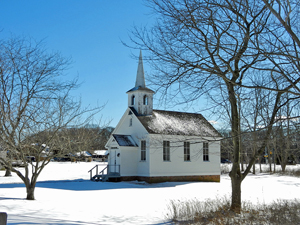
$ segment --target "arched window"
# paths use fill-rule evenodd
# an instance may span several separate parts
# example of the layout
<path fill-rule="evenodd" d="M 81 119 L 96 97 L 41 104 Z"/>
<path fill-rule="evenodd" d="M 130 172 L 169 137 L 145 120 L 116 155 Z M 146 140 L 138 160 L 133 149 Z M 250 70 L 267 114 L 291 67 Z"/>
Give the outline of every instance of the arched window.
<path fill-rule="evenodd" d="M 143 103 L 144 105 L 148 105 L 148 99 L 147 95 L 144 95 L 143 99 Z"/>
<path fill-rule="evenodd" d="M 134 94 L 131 98 L 131 105 L 135 105 L 135 97 Z"/>

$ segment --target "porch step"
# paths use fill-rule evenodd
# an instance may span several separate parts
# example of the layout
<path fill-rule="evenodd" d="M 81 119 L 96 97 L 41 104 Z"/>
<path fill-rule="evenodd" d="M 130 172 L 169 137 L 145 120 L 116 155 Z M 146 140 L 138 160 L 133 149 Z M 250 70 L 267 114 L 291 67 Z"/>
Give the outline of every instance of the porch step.
<path fill-rule="evenodd" d="M 99 172 L 98 171 L 98 166 L 100 165 L 97 165 L 92 168 L 92 169 L 88 171 L 90 174 L 90 180 L 93 181 L 118 181 L 122 180 L 120 179 L 121 177 L 119 172 L 110 172 L 110 168 L 109 165 L 107 166 Z M 117 165 L 119 167 L 114 166 L 113 169 L 113 171 L 120 171 L 120 167 L 121 166 Z M 97 173 L 94 175 L 93 176 L 93 171 Z"/>
<path fill-rule="evenodd" d="M 103 176 L 101 175 L 94 175 L 91 179 L 91 181 L 97 181 L 95 182 L 102 181 Z"/>
<path fill-rule="evenodd" d="M 120 174 L 116 172 L 112 172 L 114 173 L 110 173 L 109 175 L 101 175 L 103 174 L 94 175 L 91 179 L 91 181 L 97 181 L 95 182 L 102 181 L 104 182 L 109 181 L 109 179 L 115 180 L 119 178 L 120 178 Z"/>

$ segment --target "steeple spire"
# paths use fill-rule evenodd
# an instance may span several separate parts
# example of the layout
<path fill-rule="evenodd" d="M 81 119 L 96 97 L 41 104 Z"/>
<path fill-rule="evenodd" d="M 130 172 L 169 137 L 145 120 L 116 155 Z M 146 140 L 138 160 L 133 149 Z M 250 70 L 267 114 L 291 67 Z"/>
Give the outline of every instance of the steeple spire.
<path fill-rule="evenodd" d="M 137 72 L 135 87 L 141 87 L 145 88 L 146 87 L 145 82 L 144 70 L 143 66 L 142 51 L 140 50 L 139 60 Z"/>
<path fill-rule="evenodd" d="M 154 91 L 146 87 L 145 82 L 144 70 L 143 65 L 142 55 L 142 51 L 140 50 L 139 60 L 138 65 L 135 87 L 127 91 L 128 97 L 128 106 L 131 107 L 136 110 L 137 114 L 142 116 L 151 115 L 153 110 L 153 97 Z"/>

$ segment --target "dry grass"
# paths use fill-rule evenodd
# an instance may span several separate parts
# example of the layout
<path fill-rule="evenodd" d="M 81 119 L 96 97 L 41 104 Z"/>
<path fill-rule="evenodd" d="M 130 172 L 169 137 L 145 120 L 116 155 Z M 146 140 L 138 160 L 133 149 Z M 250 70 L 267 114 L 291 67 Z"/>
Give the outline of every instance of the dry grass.
<path fill-rule="evenodd" d="M 252 204 L 249 202 L 242 202 L 242 210 L 241 214 L 237 214 L 229 210 L 231 202 L 229 197 L 224 197 L 213 200 L 209 199 L 204 201 L 195 200 L 181 201 L 171 201 L 169 205 L 169 210 L 166 216 L 167 220 L 172 220 L 176 224 L 189 224 L 228 225 L 236 224 L 257 225 L 281 225 L 300 224 L 300 200 L 295 200 L 291 201 L 285 200 L 279 200 L 268 205 L 263 204 L 257 205 Z M 274 172 L 274 167 L 272 164 L 272 174 L 277 174 L 287 176 L 295 176 L 300 177 L 300 165 L 288 165 L 285 172 L 282 172 L 280 165 L 277 165 Z M 232 164 L 221 164 L 221 174 L 227 174 L 230 172 Z M 269 169 L 269 165 L 262 165 L 262 173 L 270 173 Z M 258 163 L 256 166 L 256 173 L 259 174 L 260 170 Z"/>
<path fill-rule="evenodd" d="M 285 171 L 286 172 L 282 172 L 282 170 L 278 171 L 280 174 L 284 175 L 293 176 L 300 177 L 300 166 L 298 165 L 294 166 L 288 166 Z"/>
<path fill-rule="evenodd" d="M 169 212 L 166 216 L 168 220 L 172 220 L 176 224 L 207 224 L 218 225 L 245 224 L 249 225 L 260 224 L 264 225 L 277 224 L 283 225 L 300 224 L 300 202 L 297 200 L 291 201 L 281 200 L 268 205 L 254 205 L 248 202 L 244 202 L 242 205 L 242 210 L 241 214 L 237 214 L 229 210 L 230 208 L 230 199 L 225 197 L 214 200 L 198 201 L 200 200 L 178 201 L 171 201 L 169 207 Z"/>

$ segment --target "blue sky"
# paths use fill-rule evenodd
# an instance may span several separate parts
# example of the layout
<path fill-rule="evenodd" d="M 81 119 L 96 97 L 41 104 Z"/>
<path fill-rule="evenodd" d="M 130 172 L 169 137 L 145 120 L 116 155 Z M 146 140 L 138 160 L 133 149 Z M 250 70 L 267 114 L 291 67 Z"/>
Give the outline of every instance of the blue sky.
<path fill-rule="evenodd" d="M 6 38 L 12 35 L 31 37 L 37 40 L 43 40 L 47 49 L 61 52 L 63 56 L 72 58 L 73 63 L 68 71 L 66 71 L 68 78 L 78 77 L 81 86 L 72 94 L 77 97 L 81 97 L 83 106 L 91 105 L 91 107 L 107 103 L 106 107 L 101 113 L 103 120 L 112 120 L 110 125 L 115 127 L 127 107 L 127 96 L 126 91 L 134 87 L 137 68 L 138 63 L 137 59 L 131 58 L 132 54 L 138 56 L 140 50 L 134 50 L 124 46 L 120 40 L 130 43 L 128 36 L 129 32 L 134 25 L 139 26 L 146 26 L 151 24 L 154 19 L 150 13 L 150 9 L 145 6 L 143 0 L 24 0 L 0 1 L 1 15 L 0 26 L 2 38 Z M 150 68 L 144 61 L 144 69 L 146 74 L 151 73 Z M 172 108 L 172 110 L 181 110 L 178 108 Z M 159 109 L 167 109 L 160 106 Z M 156 108 L 157 101 L 153 108 Z"/>

